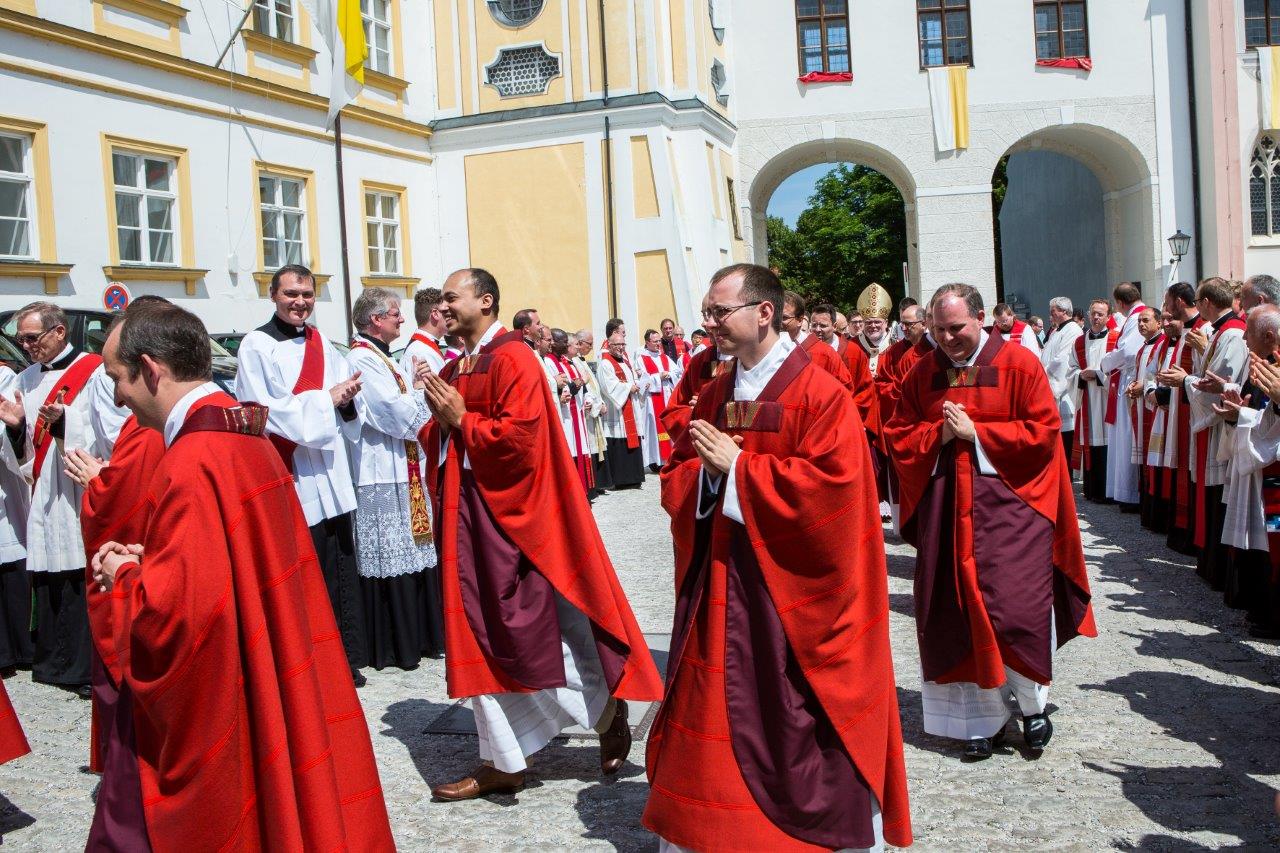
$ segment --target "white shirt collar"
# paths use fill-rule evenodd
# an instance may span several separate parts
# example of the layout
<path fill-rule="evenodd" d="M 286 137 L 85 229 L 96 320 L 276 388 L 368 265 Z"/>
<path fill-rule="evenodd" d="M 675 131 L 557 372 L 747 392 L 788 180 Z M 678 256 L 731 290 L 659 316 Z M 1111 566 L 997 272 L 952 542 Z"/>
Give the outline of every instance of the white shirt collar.
<path fill-rule="evenodd" d="M 506 331 L 500 322 L 495 322 L 489 328 L 478 342 L 474 350 L 467 351 L 464 346 L 463 356 L 468 356 L 476 354 L 482 348 L 492 341 L 499 334 Z"/>
<path fill-rule="evenodd" d="M 166 421 L 164 431 L 164 439 L 166 447 L 170 446 L 180 430 L 194 404 L 205 397 L 221 391 L 220 387 L 212 382 L 206 382 L 186 394 L 175 404 Z"/>
<path fill-rule="evenodd" d="M 985 330 L 981 331 L 978 345 L 968 359 L 962 363 L 952 361 L 953 366 L 958 368 L 972 366 L 987 344 L 989 339 L 989 334 Z"/>
<path fill-rule="evenodd" d="M 46 362 L 41 362 L 42 365 L 46 366 L 56 363 L 70 355 L 73 349 L 72 345 L 68 343 L 58 355 Z"/>
<path fill-rule="evenodd" d="M 796 345 L 788 335 L 780 335 L 778 340 L 766 355 L 754 367 L 747 369 L 738 361 L 734 395 L 736 400 L 752 400 L 756 399 L 792 351 Z"/>
<path fill-rule="evenodd" d="M 794 340 L 794 343 L 798 345 L 802 343 L 809 337 L 810 333 L 806 330 L 802 329 Z"/>

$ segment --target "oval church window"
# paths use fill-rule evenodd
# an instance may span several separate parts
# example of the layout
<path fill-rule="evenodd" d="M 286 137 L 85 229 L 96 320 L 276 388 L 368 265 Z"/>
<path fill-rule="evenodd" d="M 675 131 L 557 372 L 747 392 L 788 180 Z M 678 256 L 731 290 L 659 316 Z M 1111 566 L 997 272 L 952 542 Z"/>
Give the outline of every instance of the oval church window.
<path fill-rule="evenodd" d="M 491 12 L 498 21 L 509 26 L 521 26 L 528 23 L 538 16 L 544 5 L 544 0 L 487 0 Z"/>

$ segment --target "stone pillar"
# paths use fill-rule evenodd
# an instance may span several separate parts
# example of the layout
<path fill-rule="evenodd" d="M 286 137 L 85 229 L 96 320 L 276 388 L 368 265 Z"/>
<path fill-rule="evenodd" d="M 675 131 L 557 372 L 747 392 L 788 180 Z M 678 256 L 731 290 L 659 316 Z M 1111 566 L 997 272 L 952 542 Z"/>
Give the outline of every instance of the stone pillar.
<path fill-rule="evenodd" d="M 928 299 L 938 287 L 951 282 L 961 282 L 973 285 L 981 291 L 988 313 L 996 302 L 994 235 L 991 192 L 989 186 L 920 188 L 915 196 L 918 245 L 918 279 L 924 300 Z"/>

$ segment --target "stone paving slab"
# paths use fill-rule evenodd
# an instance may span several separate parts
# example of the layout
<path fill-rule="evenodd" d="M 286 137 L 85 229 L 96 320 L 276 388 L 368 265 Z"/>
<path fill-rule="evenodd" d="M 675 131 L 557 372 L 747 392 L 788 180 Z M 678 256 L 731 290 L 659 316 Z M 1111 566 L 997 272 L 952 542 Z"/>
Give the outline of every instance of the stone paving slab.
<path fill-rule="evenodd" d="M 1280 646 L 1249 639 L 1242 614 L 1231 610 L 1195 576 L 1193 565 L 1114 508 L 1084 504 L 1081 518 L 1101 637 L 1074 641 L 1060 651 L 1052 694 L 1055 739 L 1039 761 L 1024 753 L 1012 725 L 1008 747 L 981 765 L 961 764 L 957 744 L 921 733 L 919 666 L 911 610 L 912 550 L 891 535 L 888 542 L 892 633 L 917 850 L 1264 850 L 1280 848 L 1280 828 L 1272 810 L 1273 789 L 1280 785 Z M 560 738 L 535 758 L 528 788 L 516 795 L 460 804 L 430 803 L 429 786 L 464 775 L 477 763 L 475 735 L 425 733 L 454 703 L 446 695 L 442 662 L 426 661 L 416 671 L 369 672 L 369 684 L 361 692 L 397 841 L 403 850 L 655 850 L 656 840 L 639 825 L 647 792 L 639 743 L 621 774 L 605 781 L 598 776 L 598 748 L 588 739 Z M 82 771 L 87 760 L 88 704 L 63 691 L 32 684 L 26 672 L 5 681 L 35 753 L 0 767 L 0 841 L 11 850 L 81 850 L 90 823 L 96 778 Z M 650 477 L 643 489 L 606 495 L 595 504 L 596 517 L 643 631 L 656 636 L 670 632 L 673 605 L 672 558 L 667 521 L 658 504 L 656 478 Z"/>

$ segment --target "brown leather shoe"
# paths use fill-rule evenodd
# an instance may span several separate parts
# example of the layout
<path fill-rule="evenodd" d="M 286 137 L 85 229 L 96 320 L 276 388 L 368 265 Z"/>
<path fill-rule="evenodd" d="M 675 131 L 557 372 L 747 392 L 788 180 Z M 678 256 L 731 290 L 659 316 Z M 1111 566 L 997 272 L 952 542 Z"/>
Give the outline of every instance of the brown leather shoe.
<path fill-rule="evenodd" d="M 489 765 L 483 765 L 470 775 L 456 782 L 441 785 L 432 789 L 433 797 L 438 800 L 451 801 L 470 800 L 493 793 L 513 793 L 523 789 L 525 781 L 525 772 L 505 773 Z"/>
<path fill-rule="evenodd" d="M 615 714 L 608 729 L 600 734 L 600 764 L 602 772 L 606 775 L 616 774 L 624 764 L 632 746 L 632 735 L 628 720 L 627 702 L 617 698 Z"/>

